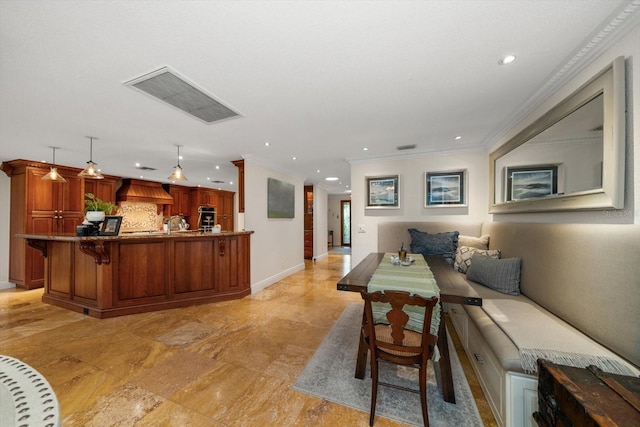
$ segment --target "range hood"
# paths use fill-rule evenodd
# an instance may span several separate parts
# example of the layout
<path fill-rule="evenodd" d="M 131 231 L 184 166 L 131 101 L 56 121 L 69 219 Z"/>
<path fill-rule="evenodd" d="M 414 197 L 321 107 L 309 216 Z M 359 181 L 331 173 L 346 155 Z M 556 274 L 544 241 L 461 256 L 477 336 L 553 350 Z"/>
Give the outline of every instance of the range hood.
<path fill-rule="evenodd" d="M 134 179 L 123 179 L 122 185 L 116 194 L 116 201 L 119 202 L 125 201 L 130 202 L 154 203 L 158 205 L 172 205 L 174 202 L 172 196 L 167 193 L 163 188 L 161 183 L 147 181 Z"/>

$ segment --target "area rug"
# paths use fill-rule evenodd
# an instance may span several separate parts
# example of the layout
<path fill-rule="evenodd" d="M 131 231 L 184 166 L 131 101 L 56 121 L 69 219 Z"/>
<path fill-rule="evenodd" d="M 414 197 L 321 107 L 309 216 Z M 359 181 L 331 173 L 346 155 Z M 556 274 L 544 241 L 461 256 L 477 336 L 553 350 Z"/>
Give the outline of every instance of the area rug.
<path fill-rule="evenodd" d="M 371 382 L 369 365 L 363 381 L 354 377 L 357 350 L 363 306 L 359 303 L 350 303 L 336 323 L 292 387 L 295 390 L 369 413 L 371 394 Z M 446 403 L 437 384 L 433 366 L 429 364 L 427 390 L 429 419 L 431 427 L 446 426 L 484 426 L 454 348 L 453 343 L 449 340 L 450 356 L 457 404 Z M 376 417 L 383 417 L 413 425 L 423 425 L 419 394 L 407 392 L 379 385 L 376 413 Z M 417 389 L 418 370 L 414 368 L 397 366 L 385 363 L 380 363 L 380 380 Z"/>

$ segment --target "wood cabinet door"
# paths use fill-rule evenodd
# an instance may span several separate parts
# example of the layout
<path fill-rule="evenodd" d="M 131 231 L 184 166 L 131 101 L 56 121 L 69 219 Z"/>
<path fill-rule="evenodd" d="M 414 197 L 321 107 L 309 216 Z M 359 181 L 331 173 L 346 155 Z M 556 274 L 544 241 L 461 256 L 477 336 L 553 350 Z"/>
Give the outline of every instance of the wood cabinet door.
<path fill-rule="evenodd" d="M 58 183 L 50 181 L 43 181 L 41 178 L 48 173 L 48 170 L 42 169 L 27 169 L 27 184 L 26 188 L 27 204 L 27 212 L 46 212 L 53 213 L 57 208 L 57 187 L 65 183 Z"/>
<path fill-rule="evenodd" d="M 25 270 L 25 284 L 27 284 L 29 289 L 44 285 L 44 258 L 41 252 L 28 246 L 26 249 Z M 49 215 L 31 215 L 29 219 L 29 229 L 28 233 L 33 234 L 39 234 L 50 235 L 55 233 L 56 227 L 55 219 Z"/>
<path fill-rule="evenodd" d="M 241 268 L 240 243 L 238 236 L 224 237 L 216 240 L 214 257 L 216 258 L 217 268 L 217 272 L 218 288 L 221 293 L 238 291 L 241 289 L 240 272 Z"/>
<path fill-rule="evenodd" d="M 115 184 L 117 183 L 113 180 L 107 179 L 102 180 L 88 179 L 84 179 L 84 190 L 81 196 L 84 201 L 84 194 L 91 193 L 106 202 L 116 203 Z"/>
<path fill-rule="evenodd" d="M 56 207 L 59 212 L 74 212 L 79 213 L 83 212 L 84 206 L 84 179 L 75 175 L 65 174 L 63 175 L 67 182 L 57 185 L 56 202 Z"/>
<path fill-rule="evenodd" d="M 190 206 L 191 202 L 191 195 L 189 189 L 179 189 L 174 193 L 172 190 L 172 195 L 174 198 L 174 205 L 172 211 L 176 214 L 186 217 L 190 216 L 191 212 Z"/>
<path fill-rule="evenodd" d="M 219 202 L 217 208 L 217 220 L 220 224 L 223 231 L 234 231 L 234 218 L 233 214 L 234 206 L 234 202 L 233 198 L 234 194 L 225 192 L 219 195 Z"/>
<path fill-rule="evenodd" d="M 85 217 L 81 214 L 65 213 L 58 216 L 56 223 L 56 232 L 60 234 L 76 234 L 76 227 L 82 223 Z"/>

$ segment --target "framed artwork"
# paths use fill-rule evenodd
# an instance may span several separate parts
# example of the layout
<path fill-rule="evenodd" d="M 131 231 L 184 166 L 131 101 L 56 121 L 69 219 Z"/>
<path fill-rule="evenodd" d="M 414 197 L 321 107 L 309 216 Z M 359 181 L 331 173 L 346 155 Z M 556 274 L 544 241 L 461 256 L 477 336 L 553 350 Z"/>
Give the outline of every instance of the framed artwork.
<path fill-rule="evenodd" d="M 367 198 L 366 203 L 366 209 L 374 209 L 399 208 L 399 199 L 398 195 L 399 185 L 399 175 L 389 175 L 391 176 L 371 177 L 366 177 Z"/>
<path fill-rule="evenodd" d="M 425 207 L 444 206 L 461 206 L 466 205 L 466 187 L 465 183 L 466 173 L 465 169 L 460 171 L 442 172 L 425 172 Z"/>
<path fill-rule="evenodd" d="M 558 165 L 543 165 L 539 166 L 506 167 L 506 201 L 513 201 L 539 198 L 548 196 L 558 194 Z"/>
<path fill-rule="evenodd" d="M 122 216 L 106 216 L 104 221 L 102 222 L 102 226 L 99 234 L 105 236 L 116 236 L 119 234 L 119 230 L 122 222 Z"/>
<path fill-rule="evenodd" d="M 293 184 L 285 182 L 272 178 L 268 178 L 268 186 L 267 190 L 268 204 L 267 218 L 294 218 L 295 214 L 295 187 Z"/>

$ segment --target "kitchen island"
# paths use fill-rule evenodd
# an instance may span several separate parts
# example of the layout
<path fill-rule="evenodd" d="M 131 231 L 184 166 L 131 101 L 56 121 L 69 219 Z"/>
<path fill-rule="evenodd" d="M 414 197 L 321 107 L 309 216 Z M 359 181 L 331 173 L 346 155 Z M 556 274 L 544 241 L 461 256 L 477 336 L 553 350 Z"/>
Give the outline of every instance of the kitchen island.
<path fill-rule="evenodd" d="M 45 272 L 43 302 L 87 314 L 93 317 L 104 318 L 241 298 L 250 294 L 250 236 L 253 231 L 210 233 L 191 231 L 187 232 L 157 233 L 139 233 L 117 236 L 90 236 L 18 234 L 32 247 L 40 251 L 45 258 Z"/>

